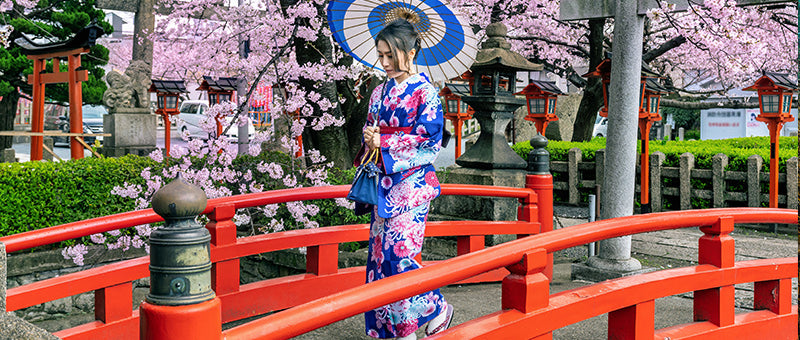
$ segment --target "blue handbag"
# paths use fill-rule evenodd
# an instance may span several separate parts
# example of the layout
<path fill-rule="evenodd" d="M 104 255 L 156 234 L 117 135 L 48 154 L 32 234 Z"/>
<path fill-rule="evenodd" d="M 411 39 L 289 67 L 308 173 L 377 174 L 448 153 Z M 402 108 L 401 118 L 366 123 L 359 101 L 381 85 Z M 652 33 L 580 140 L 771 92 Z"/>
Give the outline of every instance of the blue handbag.
<path fill-rule="evenodd" d="M 378 196 L 379 174 L 380 170 L 376 164 L 379 154 L 377 149 L 365 153 L 361 163 L 358 167 L 350 190 L 346 198 L 355 202 L 374 205 L 378 205 Z"/>

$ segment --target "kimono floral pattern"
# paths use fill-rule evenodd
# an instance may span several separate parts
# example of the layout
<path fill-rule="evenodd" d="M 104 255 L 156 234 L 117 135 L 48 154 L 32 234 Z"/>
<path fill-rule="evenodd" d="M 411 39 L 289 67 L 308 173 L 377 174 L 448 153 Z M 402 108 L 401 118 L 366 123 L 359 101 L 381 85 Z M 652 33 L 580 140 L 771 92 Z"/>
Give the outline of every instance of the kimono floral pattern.
<path fill-rule="evenodd" d="M 371 97 L 367 124 L 371 126 L 376 119 L 382 129 L 381 138 L 382 172 L 379 176 L 378 205 L 374 206 L 372 215 L 367 268 L 367 283 L 422 267 L 414 258 L 421 252 L 430 201 L 439 195 L 441 189 L 432 164 L 440 151 L 443 125 L 443 114 L 437 91 L 423 74 L 414 74 L 398 85 L 393 79 L 377 87 Z M 438 289 L 393 303 L 365 313 L 367 335 L 377 338 L 390 338 L 407 336 L 445 310 L 446 303 Z M 384 133 L 383 127 L 392 128 L 398 132 Z"/>
<path fill-rule="evenodd" d="M 425 225 L 429 204 L 427 202 L 392 218 L 386 219 L 374 214 L 371 224 L 367 269 L 367 283 L 421 267 L 414 257 L 421 252 L 423 242 Z M 376 338 L 391 338 L 407 336 L 429 321 L 446 308 L 446 301 L 437 289 L 432 291 L 389 304 L 365 313 L 366 334 Z"/>
<path fill-rule="evenodd" d="M 432 164 L 436 158 L 441 147 L 442 132 L 444 123 L 442 110 L 438 92 L 423 74 L 414 74 L 398 85 L 393 79 L 375 88 L 370 101 L 367 123 L 370 127 L 377 118 L 378 126 L 392 128 L 407 128 L 410 132 L 381 133 L 381 157 L 383 166 L 378 193 L 379 198 L 378 215 L 385 218 L 391 218 L 438 196 L 440 192 L 440 187 L 435 175 L 435 169 Z M 417 180 L 408 180 L 413 176 Z M 410 202 L 403 198 L 412 198 Z"/>

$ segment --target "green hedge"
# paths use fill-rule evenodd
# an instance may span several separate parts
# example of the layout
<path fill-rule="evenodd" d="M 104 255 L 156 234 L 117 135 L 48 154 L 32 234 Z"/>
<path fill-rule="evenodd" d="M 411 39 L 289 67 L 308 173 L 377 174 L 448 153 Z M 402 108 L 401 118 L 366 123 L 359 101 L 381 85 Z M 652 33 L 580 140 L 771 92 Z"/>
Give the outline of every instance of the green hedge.
<path fill-rule="evenodd" d="M 720 152 L 729 156 L 729 163 L 725 170 L 734 171 L 746 171 L 746 162 L 748 157 L 754 154 L 760 155 L 764 161 L 763 170 L 768 172 L 769 166 L 770 146 L 769 137 L 749 137 L 732 139 L 697 141 L 650 141 L 650 152 L 660 151 L 666 155 L 664 166 L 673 167 L 679 166 L 680 155 L 686 152 L 694 154 L 695 158 L 695 167 L 701 169 L 712 169 L 712 157 Z M 550 153 L 552 161 L 568 161 L 568 149 L 575 148 L 581 149 L 583 160 L 588 161 L 593 161 L 597 150 L 605 148 L 605 138 L 597 137 L 588 142 L 577 142 L 551 141 L 546 148 Z M 779 141 L 779 163 L 780 171 L 785 172 L 785 163 L 789 158 L 798 156 L 798 142 L 796 137 L 781 137 Z M 524 141 L 513 146 L 513 149 L 525 160 L 532 148 L 529 141 Z"/>
<path fill-rule="evenodd" d="M 150 166 L 150 173 L 160 173 L 163 168 L 178 164 L 173 159 L 165 163 L 157 163 L 149 158 L 130 155 L 119 158 L 89 158 L 60 162 L 0 163 L 0 236 L 8 235 L 103 216 L 134 210 L 134 199 L 126 198 L 111 194 L 112 189 L 125 183 L 144 185 L 145 181 L 141 176 L 141 171 Z M 261 162 L 277 162 L 289 165 L 290 156 L 275 152 L 269 152 L 256 157 L 242 156 L 234 160 L 233 167 L 239 170 L 252 170 L 254 180 L 264 186 L 264 190 L 283 189 L 283 184 L 254 169 Z M 319 200 L 312 202 L 320 207 L 320 214 L 310 219 L 324 226 L 363 223 L 369 223 L 369 215 L 356 217 L 351 210 L 340 207 L 332 200 Z M 331 169 L 328 173 L 330 184 L 348 184 L 352 181 L 354 170 Z M 285 206 L 279 209 L 276 217 L 291 221 L 291 216 Z M 287 223 L 287 229 L 295 229 L 297 225 Z M 203 160 L 194 159 L 193 164 L 203 164 Z M 231 190 L 236 194 L 239 189 L 231 186 Z M 265 220 L 256 218 L 257 223 Z"/>
<path fill-rule="evenodd" d="M 8 235 L 121 212 L 133 210 L 134 201 L 111 194 L 112 188 L 125 182 L 141 184 L 145 181 L 139 176 L 143 168 L 158 165 L 149 158 L 130 156 L 119 158 L 91 158 L 62 162 L 44 162 L 4 163 L 0 164 L 0 228 L 0 236 Z"/>

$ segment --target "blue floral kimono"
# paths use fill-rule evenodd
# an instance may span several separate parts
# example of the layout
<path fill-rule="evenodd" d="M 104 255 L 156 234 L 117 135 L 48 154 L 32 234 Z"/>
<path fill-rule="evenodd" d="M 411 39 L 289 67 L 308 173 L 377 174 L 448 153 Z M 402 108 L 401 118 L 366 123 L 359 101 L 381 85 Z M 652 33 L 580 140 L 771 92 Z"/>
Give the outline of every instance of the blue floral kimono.
<path fill-rule="evenodd" d="M 371 127 L 376 118 L 381 129 L 381 145 L 382 169 L 378 193 L 379 202 L 372 212 L 366 283 L 422 267 L 414 258 L 421 252 L 430 201 L 440 194 L 440 186 L 432 164 L 441 148 L 443 113 L 437 91 L 424 74 L 414 74 L 398 85 L 393 78 L 376 88 L 371 97 L 367 124 Z M 378 338 L 390 338 L 407 336 L 439 314 L 447 305 L 438 289 L 393 303 L 365 313 L 367 335 Z"/>

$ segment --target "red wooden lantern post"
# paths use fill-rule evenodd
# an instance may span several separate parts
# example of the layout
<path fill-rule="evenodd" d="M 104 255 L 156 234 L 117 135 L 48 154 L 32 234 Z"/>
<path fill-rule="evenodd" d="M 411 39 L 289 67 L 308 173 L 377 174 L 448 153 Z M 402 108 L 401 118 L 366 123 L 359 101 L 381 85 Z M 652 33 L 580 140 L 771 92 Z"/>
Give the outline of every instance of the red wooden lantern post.
<path fill-rule="evenodd" d="M 647 213 L 651 212 L 649 192 L 649 136 L 653 121 L 660 121 L 662 118 L 659 113 L 660 101 L 660 95 L 670 92 L 658 83 L 655 79 L 661 76 L 651 71 L 643 64 L 641 73 L 640 90 L 639 95 L 640 99 L 639 116 L 639 130 L 641 137 L 640 172 L 640 193 L 641 213 Z M 611 64 L 610 56 L 598 65 L 593 71 L 582 76 L 587 77 L 595 77 L 602 78 L 604 105 L 598 114 L 603 117 L 608 117 L 608 111 L 609 95 L 608 90 L 610 82 Z"/>
<path fill-rule="evenodd" d="M 544 136 L 548 123 L 559 119 L 555 114 L 555 110 L 557 101 L 557 96 L 565 94 L 551 81 L 546 81 L 532 80 L 524 89 L 516 94 L 519 95 L 525 95 L 528 114 L 525 119 L 533 122 L 537 131 L 540 135 Z"/>
<path fill-rule="evenodd" d="M 743 90 L 755 90 L 758 92 L 759 100 L 760 115 L 755 118 L 767 124 L 770 132 L 770 174 L 769 207 L 774 208 L 778 208 L 778 194 L 779 178 L 778 163 L 779 141 L 779 132 L 784 123 L 794 121 L 795 118 L 791 115 L 791 106 L 793 93 L 798 89 L 796 81 L 790 81 L 788 74 L 772 73 L 767 72 L 760 78 L 756 81 L 754 85 L 746 88 Z"/>
<path fill-rule="evenodd" d="M 461 96 L 469 95 L 468 85 L 464 84 L 450 83 L 446 83 L 444 88 L 440 91 L 439 95 L 444 97 L 444 117 L 452 122 L 455 129 L 455 158 L 458 158 L 461 154 L 462 126 L 465 121 L 471 119 L 474 112 L 468 105 L 461 100 Z"/>
<path fill-rule="evenodd" d="M 659 115 L 660 99 L 661 95 L 670 92 L 658 83 L 654 78 L 643 76 L 642 98 L 640 98 L 639 121 L 639 130 L 641 138 L 640 171 L 640 193 L 641 213 L 650 213 L 651 211 L 649 192 L 649 137 L 651 128 L 654 121 L 659 121 L 663 118 Z"/>
<path fill-rule="evenodd" d="M 164 121 L 165 131 L 165 146 L 166 156 L 170 156 L 170 141 L 171 137 L 170 116 L 179 114 L 180 94 L 187 93 L 183 80 L 172 81 L 166 80 L 151 80 L 151 86 L 148 92 L 155 92 L 157 97 L 157 106 L 156 113 L 160 115 Z"/>
<path fill-rule="evenodd" d="M 211 77 L 207 76 L 203 76 L 203 81 L 197 90 L 206 91 L 208 92 L 208 98 L 210 107 L 223 102 L 228 101 L 236 102 L 233 94 L 236 90 L 237 78 L 225 77 L 219 77 L 216 81 Z M 220 121 L 220 117 L 216 117 L 217 132 L 217 136 L 221 136 L 222 132 L 222 125 Z"/>

